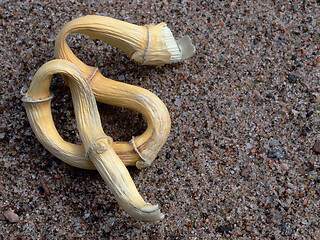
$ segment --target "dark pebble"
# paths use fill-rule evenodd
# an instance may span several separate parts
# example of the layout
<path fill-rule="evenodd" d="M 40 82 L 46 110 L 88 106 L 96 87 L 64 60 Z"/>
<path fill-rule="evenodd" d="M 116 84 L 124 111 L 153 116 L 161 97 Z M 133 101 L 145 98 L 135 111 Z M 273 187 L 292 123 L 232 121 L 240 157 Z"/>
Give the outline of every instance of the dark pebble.
<path fill-rule="evenodd" d="M 288 78 L 287 77 L 289 83 L 296 83 L 298 79 L 297 76 L 293 75 L 289 75 Z"/>
<path fill-rule="evenodd" d="M 42 177 L 40 177 L 40 183 L 45 195 L 46 196 L 50 196 L 51 194 L 48 187 L 46 182 L 44 178 Z"/>
<path fill-rule="evenodd" d="M 306 115 L 307 118 L 311 117 L 314 112 L 315 111 L 309 111 Z"/>
<path fill-rule="evenodd" d="M 171 155 L 168 151 L 166 154 L 166 159 L 170 159 L 171 157 Z"/>
<path fill-rule="evenodd" d="M 302 136 L 307 136 L 308 132 L 308 131 L 304 129 L 301 133 Z"/>
<path fill-rule="evenodd" d="M 312 149 L 314 152 L 314 153 L 319 154 L 320 154 L 320 142 L 318 141 L 316 141 Z"/>
<path fill-rule="evenodd" d="M 273 99 L 274 97 L 272 93 L 269 93 L 265 96 L 268 98 Z"/>
<path fill-rule="evenodd" d="M 215 229 L 216 231 L 217 232 L 223 234 L 231 234 L 232 229 L 231 225 L 222 225 L 224 226 L 220 226 Z"/>
<path fill-rule="evenodd" d="M 271 218 L 269 217 L 266 218 L 266 223 L 269 224 L 272 222 Z"/>
<path fill-rule="evenodd" d="M 157 171 L 158 175 L 159 175 L 163 174 L 163 170 L 162 169 L 158 169 Z"/>
<path fill-rule="evenodd" d="M 284 157 L 284 152 L 282 150 L 278 149 L 271 149 L 273 150 L 269 150 L 269 152 L 267 154 L 269 158 L 276 159 L 280 159 Z"/>
<path fill-rule="evenodd" d="M 310 162 L 307 162 L 306 165 L 307 169 L 305 170 L 309 171 L 309 172 L 314 170 L 315 168 L 314 164 Z"/>

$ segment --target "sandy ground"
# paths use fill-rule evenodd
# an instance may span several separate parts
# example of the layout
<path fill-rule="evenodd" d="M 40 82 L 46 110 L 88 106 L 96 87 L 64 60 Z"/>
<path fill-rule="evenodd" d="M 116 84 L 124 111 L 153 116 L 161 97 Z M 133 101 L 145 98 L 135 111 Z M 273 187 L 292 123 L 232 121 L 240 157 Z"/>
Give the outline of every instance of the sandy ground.
<path fill-rule="evenodd" d="M 134 1 L 130 4 L 119 1 L 2 1 L 0 5 L 0 95 L 0 238 L 7 239 L 255 239 L 320 239 L 320 203 L 320 160 L 315 142 L 320 139 L 320 54 L 320 1 L 189 1 Z M 21 99 L 37 69 L 46 62 L 54 58 L 54 40 L 63 25 L 74 18 L 89 14 L 105 15 L 137 24 L 166 22 L 177 38 L 188 34 L 197 48 L 196 55 L 185 62 L 161 67 L 139 66 L 118 50 L 100 41 L 79 35 L 69 37 L 70 46 L 86 64 L 99 67 L 104 76 L 148 89 L 160 97 L 168 108 L 172 121 L 172 129 L 167 142 L 150 168 L 140 171 L 133 167 L 129 170 L 142 196 L 149 201 L 160 205 L 165 217 L 160 223 L 141 223 L 128 216 L 119 206 L 98 173 L 71 167 L 52 156 L 36 139 L 29 125 Z M 104 130 L 116 140 L 128 140 L 144 131 L 146 127 L 141 115 L 129 110 L 99 104 Z M 80 143 L 69 90 L 60 77 L 55 76 L 52 83 L 52 91 L 55 95 L 52 105 L 55 122 L 63 138 L 75 143 Z M 3 213 L 11 208 L 20 218 L 19 223 L 10 223 Z M 45 196 L 39 178 L 46 180 L 51 196 Z"/>

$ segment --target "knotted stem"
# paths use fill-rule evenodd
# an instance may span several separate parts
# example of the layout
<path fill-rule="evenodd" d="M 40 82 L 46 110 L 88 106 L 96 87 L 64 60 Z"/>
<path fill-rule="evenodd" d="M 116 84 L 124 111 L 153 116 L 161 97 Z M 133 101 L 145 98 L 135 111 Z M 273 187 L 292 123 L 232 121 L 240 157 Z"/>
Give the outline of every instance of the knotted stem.
<path fill-rule="evenodd" d="M 77 123 L 81 139 L 83 143 L 86 154 L 105 181 L 119 203 L 127 212 L 131 216 L 138 220 L 145 221 L 157 221 L 164 218 L 157 205 L 152 205 L 145 202 L 138 192 L 128 171 L 123 163 L 113 149 L 113 140 L 105 134 L 102 128 L 99 114 L 95 99 L 91 89 L 85 77 L 82 73 L 75 65 L 68 61 L 64 60 L 54 60 L 45 64 L 38 70 L 33 79 L 30 87 L 26 95 L 23 99 L 26 108 L 29 121 L 40 142 L 51 151 L 58 155 L 65 154 L 62 152 L 55 152 L 60 147 L 51 148 L 58 143 L 58 146 L 64 146 L 61 150 L 68 149 L 69 144 L 62 139 L 54 126 L 51 113 L 49 115 L 51 95 L 48 86 L 49 85 L 53 74 L 62 74 L 67 80 L 71 91 Z"/>
<path fill-rule="evenodd" d="M 90 85 L 95 96 L 98 101 L 108 104 L 132 109 L 142 114 L 145 118 L 147 122 L 147 129 L 141 136 L 133 137 L 132 142 L 115 142 L 115 149 L 120 158 L 126 161 L 128 165 L 135 165 L 139 168 L 148 167 L 155 158 L 167 139 L 170 129 L 170 118 L 167 109 L 160 99 L 152 93 L 144 89 L 112 80 L 103 76 L 97 68 L 86 65 L 81 60 L 76 57 L 67 44 L 66 39 L 69 34 L 76 33 L 84 34 L 106 42 L 122 50 L 134 60 L 142 64 L 153 65 L 160 65 L 180 61 L 192 56 L 194 52 L 194 48 L 189 38 L 185 37 L 177 41 L 175 41 L 169 28 L 163 23 L 156 25 L 140 26 L 107 17 L 99 16 L 85 16 L 73 20 L 65 25 L 57 37 L 55 47 L 55 52 L 56 58 L 65 59 L 72 62 L 82 71 Z M 66 156 L 65 158 L 71 165 L 74 164 L 73 160 Z M 85 157 L 81 156 L 76 157 L 82 161 L 88 161 Z M 79 154 L 80 152 L 72 152 L 72 155 Z M 82 166 L 88 164 L 83 162 Z"/>

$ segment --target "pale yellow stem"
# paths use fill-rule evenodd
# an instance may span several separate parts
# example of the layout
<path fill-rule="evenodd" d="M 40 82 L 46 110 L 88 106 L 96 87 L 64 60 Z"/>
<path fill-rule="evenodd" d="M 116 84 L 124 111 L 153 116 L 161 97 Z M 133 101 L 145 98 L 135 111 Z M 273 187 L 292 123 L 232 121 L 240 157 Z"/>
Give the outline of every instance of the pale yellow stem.
<path fill-rule="evenodd" d="M 37 72 L 34 77 L 29 90 L 24 98 L 25 105 L 30 123 L 40 141 L 45 147 L 49 147 L 49 151 L 56 151 L 56 148 L 50 148 L 57 143 L 50 141 L 56 140 L 61 145 L 67 144 L 61 149 L 67 149 L 69 145 L 60 137 L 52 123 L 52 116 L 48 112 L 48 106 L 50 102 L 50 93 L 47 87 L 51 80 L 53 74 L 61 74 L 65 76 L 71 90 L 77 123 L 81 139 L 83 142 L 85 151 L 88 156 L 105 181 L 119 203 L 131 216 L 138 220 L 145 221 L 157 221 L 163 218 L 157 205 L 154 206 L 144 201 L 138 192 L 133 182 L 127 169 L 113 149 L 112 139 L 105 134 L 102 128 L 99 114 L 95 99 L 91 89 L 85 77 L 82 73 L 75 65 L 68 61 L 64 60 L 53 60 L 43 65 Z M 57 151 L 53 153 L 59 155 L 66 153 Z M 45 121 L 42 123 L 36 122 L 40 120 Z M 55 139 L 51 139 L 53 135 Z M 49 125 L 46 121 L 49 120 Z"/>

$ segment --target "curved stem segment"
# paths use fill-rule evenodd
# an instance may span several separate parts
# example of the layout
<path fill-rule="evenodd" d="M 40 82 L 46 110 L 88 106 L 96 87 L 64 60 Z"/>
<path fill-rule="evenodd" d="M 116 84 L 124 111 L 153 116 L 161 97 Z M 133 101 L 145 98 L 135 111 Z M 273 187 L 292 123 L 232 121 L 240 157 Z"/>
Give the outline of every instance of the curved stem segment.
<path fill-rule="evenodd" d="M 66 38 L 69 34 L 76 33 L 84 34 L 103 41 L 112 45 L 122 50 L 134 60 L 142 64 L 151 65 L 161 65 L 186 59 L 194 54 L 194 48 L 189 38 L 185 37 L 177 41 L 175 41 L 170 31 L 163 22 L 157 25 L 140 26 L 107 17 L 99 16 L 85 16 L 73 20 L 65 25 L 57 37 L 55 47 L 55 52 L 56 58 L 65 59 L 74 63 L 82 72 L 88 81 L 97 100 L 101 102 L 121 107 L 129 108 L 137 111 L 143 115 L 147 121 L 147 130 L 140 136 L 133 138 L 130 143 L 124 142 L 115 143 L 115 149 L 118 155 L 123 159 L 133 160 L 129 165 L 135 165 L 139 168 L 148 167 L 155 158 L 167 139 L 170 129 L 170 118 L 167 109 L 160 99 L 150 92 L 141 88 L 126 84 L 114 81 L 105 77 L 95 68 L 87 65 L 77 58 L 68 46 L 66 42 Z M 85 159 L 79 155 L 77 159 Z"/>
<path fill-rule="evenodd" d="M 34 76 L 27 94 L 23 98 L 24 103 L 29 121 L 35 134 L 43 146 L 53 155 L 63 161 L 75 167 L 92 170 L 97 169 L 88 158 L 84 146 L 70 143 L 66 141 L 61 137 L 56 128 L 52 117 L 51 108 L 51 102 L 52 96 L 49 89 L 50 87 L 51 77 L 57 70 L 53 67 L 46 67 L 37 72 Z M 117 154 L 126 166 L 134 165 L 140 158 L 130 145 L 126 150 L 123 145 L 114 143 L 113 146 Z M 57 61 L 55 65 L 60 71 L 63 76 L 68 76 L 68 72 L 63 72 L 65 60 L 61 62 Z"/>
<path fill-rule="evenodd" d="M 91 89 L 81 71 L 73 64 L 65 60 L 54 60 L 45 64 L 38 70 L 24 99 L 30 123 L 36 133 L 39 129 L 39 124 L 33 121 L 38 117 L 35 115 L 42 115 L 47 116 L 46 112 L 42 113 L 41 107 L 44 102 L 48 103 L 50 98 L 50 92 L 46 86 L 50 83 L 53 74 L 59 73 L 66 77 L 71 90 L 77 123 L 80 135 L 83 142 L 85 151 L 88 156 L 105 181 L 119 203 L 131 216 L 138 220 L 145 221 L 157 221 L 164 218 L 157 205 L 152 205 L 144 201 L 138 192 L 128 171 L 123 163 L 113 149 L 113 140 L 105 134 L 102 128 L 99 114 L 95 99 Z M 47 136 L 56 135 L 56 129 L 51 126 L 45 130 Z M 49 142 L 44 135 L 37 136 L 45 139 L 38 139 L 42 142 Z M 42 124 L 41 127 L 45 129 L 47 125 Z M 50 146 L 56 143 L 50 143 Z"/>

